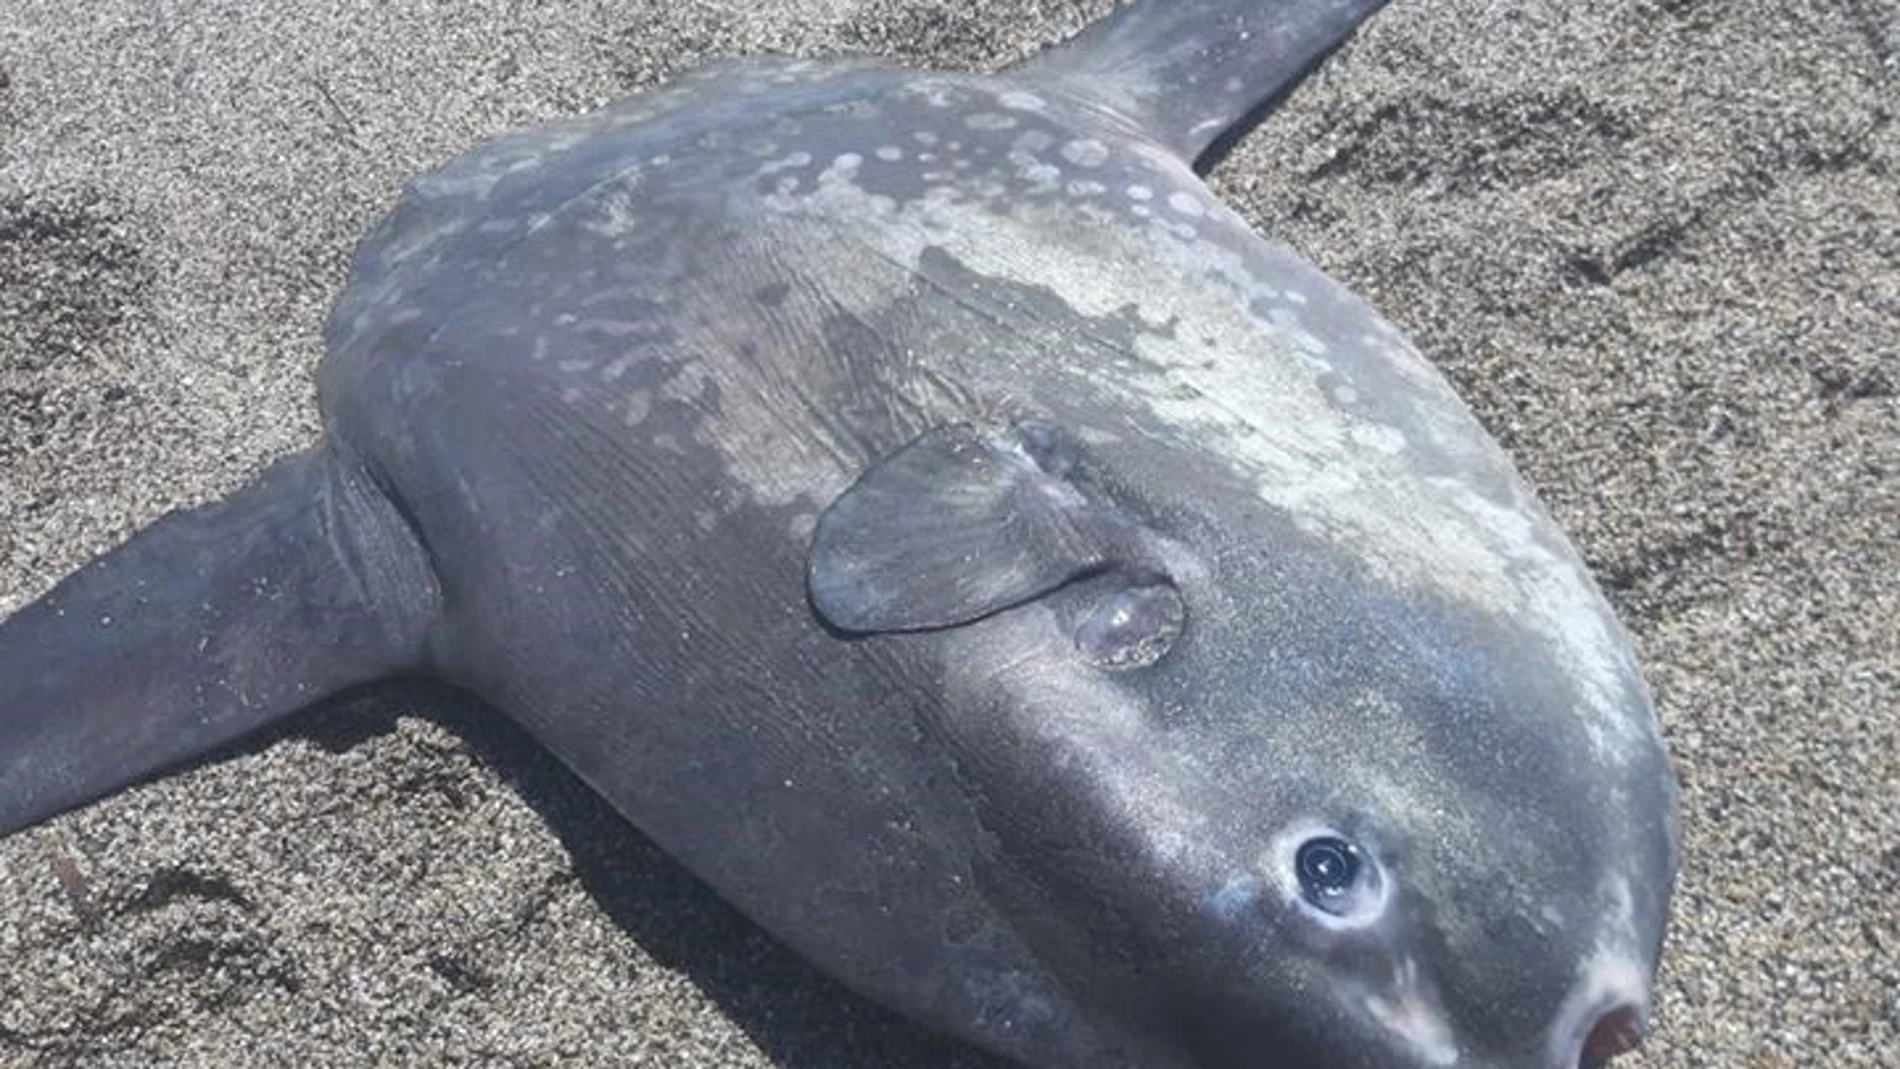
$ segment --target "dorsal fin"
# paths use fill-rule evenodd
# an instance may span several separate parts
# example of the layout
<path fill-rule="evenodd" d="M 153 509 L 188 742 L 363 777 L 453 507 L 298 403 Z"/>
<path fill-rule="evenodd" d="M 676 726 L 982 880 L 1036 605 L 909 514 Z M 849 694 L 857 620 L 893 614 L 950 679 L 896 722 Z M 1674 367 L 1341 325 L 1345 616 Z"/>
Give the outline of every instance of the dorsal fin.
<path fill-rule="evenodd" d="M 1134 0 L 1057 46 L 1018 65 L 1013 71 L 1029 79 L 1058 81 L 1071 91 L 1101 101 L 1138 121 L 1150 136 L 1202 170 L 1213 161 L 1210 149 L 1230 143 L 1229 133 L 1241 133 L 1387 0 Z"/>

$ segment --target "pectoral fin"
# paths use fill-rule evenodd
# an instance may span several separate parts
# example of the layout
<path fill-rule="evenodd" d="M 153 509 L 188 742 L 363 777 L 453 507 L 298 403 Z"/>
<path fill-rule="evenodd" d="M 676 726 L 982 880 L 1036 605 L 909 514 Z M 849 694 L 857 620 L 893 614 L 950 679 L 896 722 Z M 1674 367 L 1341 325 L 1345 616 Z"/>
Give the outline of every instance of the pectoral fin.
<path fill-rule="evenodd" d="M 930 431 L 872 467 L 822 514 L 815 530 L 809 561 L 809 589 L 813 605 L 827 623 L 848 632 L 908 631 L 956 626 L 1026 601 L 1104 565 L 1113 553 L 1113 525 L 1071 480 L 1069 467 L 1046 424 L 995 431 L 959 426 Z"/>

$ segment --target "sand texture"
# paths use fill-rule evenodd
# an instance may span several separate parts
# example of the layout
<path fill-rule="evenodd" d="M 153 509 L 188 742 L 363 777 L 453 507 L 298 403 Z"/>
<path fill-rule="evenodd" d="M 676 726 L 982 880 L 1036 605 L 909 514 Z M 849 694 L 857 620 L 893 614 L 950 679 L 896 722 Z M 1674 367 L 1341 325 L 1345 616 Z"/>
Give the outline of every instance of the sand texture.
<path fill-rule="evenodd" d="M 1900 7 L 1892 0 L 1398 0 L 1227 159 L 1215 184 L 1250 219 L 1370 298 L 1447 371 L 1573 535 L 1636 636 L 1683 780 L 1687 851 L 1652 1042 L 1632 1068 L 1900 1066 L 1900 166 Z M 993 66 L 1074 30 L 1107 0 L 586 0 L 345 3 L 334 0 L 5 0 L 0 3 L 0 613 L 13 609 L 162 511 L 214 497 L 316 434 L 310 373 L 350 249 L 409 176 L 500 130 L 589 108 L 717 55 L 874 52 L 926 64 Z M 841 992 L 740 919 L 496 715 L 435 691 L 404 687 L 322 710 L 235 756 L 140 788 L 0 843 L 0 1066 L 621 1065 L 814 1069 L 997 1067 Z"/>

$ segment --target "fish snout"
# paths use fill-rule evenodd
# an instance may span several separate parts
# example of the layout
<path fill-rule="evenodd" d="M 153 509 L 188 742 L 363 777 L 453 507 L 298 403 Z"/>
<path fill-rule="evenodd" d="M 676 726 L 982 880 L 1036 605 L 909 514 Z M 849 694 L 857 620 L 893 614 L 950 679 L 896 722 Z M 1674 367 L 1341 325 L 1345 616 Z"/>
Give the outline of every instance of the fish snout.
<path fill-rule="evenodd" d="M 1639 1047 L 1645 1034 L 1648 1012 L 1647 999 L 1622 998 L 1612 1002 L 1584 1006 L 1574 1019 L 1559 1022 L 1560 1051 L 1565 1051 L 1552 1069 L 1605 1069 L 1616 1056 L 1634 1051 Z"/>

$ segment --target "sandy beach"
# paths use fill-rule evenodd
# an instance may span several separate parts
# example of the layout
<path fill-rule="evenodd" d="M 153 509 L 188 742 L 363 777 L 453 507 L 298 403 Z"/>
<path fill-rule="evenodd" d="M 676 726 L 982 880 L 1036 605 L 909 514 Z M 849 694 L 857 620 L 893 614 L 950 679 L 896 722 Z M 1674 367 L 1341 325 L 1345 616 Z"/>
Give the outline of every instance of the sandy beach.
<path fill-rule="evenodd" d="M 1622 1069 L 1900 1066 L 1900 122 L 1900 6 L 1893 0 L 1611 0 L 1600 3 L 1397 0 L 1222 162 L 1214 186 L 1253 223 L 1369 298 L 1450 376 L 1578 544 L 1636 639 L 1682 779 L 1686 851 L 1651 1042 Z M 873 53 L 921 65 L 995 67 L 1075 30 L 1109 0 L 586 0 L 434 2 L 9 0 L 0 9 L 0 615 L 166 510 L 213 498 L 317 434 L 311 375 L 351 248 L 410 176 L 506 129 L 591 108 L 718 56 Z M 841 991 L 737 916 L 502 719 L 452 692 L 404 685 L 329 704 L 230 755 L 0 841 L 0 1066 L 430 1065 L 1002 1069 Z"/>

